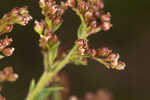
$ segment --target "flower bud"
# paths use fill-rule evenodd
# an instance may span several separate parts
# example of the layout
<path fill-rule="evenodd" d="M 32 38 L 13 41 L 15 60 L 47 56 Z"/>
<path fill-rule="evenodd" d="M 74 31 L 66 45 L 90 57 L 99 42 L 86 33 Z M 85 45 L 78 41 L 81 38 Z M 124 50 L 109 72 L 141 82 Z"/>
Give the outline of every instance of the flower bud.
<path fill-rule="evenodd" d="M 39 3 L 40 7 L 43 8 L 46 6 L 45 1 L 46 0 L 40 0 Z"/>
<path fill-rule="evenodd" d="M 18 76 L 17 74 L 11 74 L 7 76 L 6 79 L 8 81 L 13 82 L 17 80 Z"/>
<path fill-rule="evenodd" d="M 111 16 L 110 13 L 105 14 L 101 15 L 101 19 L 104 23 L 104 21 L 109 22 L 111 20 Z"/>
<path fill-rule="evenodd" d="M 96 13 L 95 11 L 95 14 L 96 18 L 100 18 L 101 14 L 98 10 Z"/>
<path fill-rule="evenodd" d="M 34 29 L 37 33 L 42 34 L 44 28 L 44 24 L 41 22 L 35 21 Z"/>
<path fill-rule="evenodd" d="M 61 18 L 59 17 L 54 20 L 54 25 L 56 25 L 60 24 L 61 20 Z"/>
<path fill-rule="evenodd" d="M 85 17 L 87 17 L 87 19 L 90 19 L 88 20 L 93 19 L 93 12 L 89 11 L 88 11 L 85 13 Z"/>
<path fill-rule="evenodd" d="M 67 0 L 66 4 L 65 5 L 70 7 L 74 7 L 75 5 L 75 0 Z"/>
<path fill-rule="evenodd" d="M 86 49 L 81 47 L 78 48 L 78 53 L 81 55 L 85 55 Z"/>
<path fill-rule="evenodd" d="M 12 38 L 8 38 L 7 34 L 6 37 L 2 40 L 0 40 L 0 51 L 2 51 L 5 47 L 9 46 L 12 42 L 13 41 Z"/>
<path fill-rule="evenodd" d="M 95 20 L 91 22 L 90 25 L 92 28 L 96 28 L 97 26 L 97 21 Z"/>
<path fill-rule="evenodd" d="M 115 61 L 119 61 L 117 60 L 121 57 L 120 56 L 117 52 L 117 54 L 113 53 L 111 54 L 107 57 L 107 61 L 111 61 L 109 62 L 113 61 L 111 62 Z"/>
<path fill-rule="evenodd" d="M 6 76 L 7 76 L 13 73 L 13 68 L 11 67 L 6 67 L 6 69 L 5 67 L 3 71 Z"/>
<path fill-rule="evenodd" d="M 102 24 L 102 28 L 104 31 L 108 31 L 112 26 L 112 24 L 108 22 L 103 22 Z"/>
<path fill-rule="evenodd" d="M 87 3 L 85 1 L 81 1 L 78 6 L 81 12 L 82 11 L 86 11 L 88 8 Z"/>
<path fill-rule="evenodd" d="M 6 56 L 11 56 L 13 53 L 15 49 L 13 48 L 4 48 L 6 49 L 2 50 L 2 53 Z"/>
<path fill-rule="evenodd" d="M 116 67 L 117 70 L 124 70 L 126 66 L 126 64 L 124 62 L 120 61 L 119 61 L 117 66 Z"/>
<path fill-rule="evenodd" d="M 104 8 L 104 4 L 101 0 L 97 0 L 96 5 L 102 9 Z"/>
<path fill-rule="evenodd" d="M 99 48 L 97 51 L 97 56 L 107 56 L 113 51 L 105 47 L 102 48 Z"/>

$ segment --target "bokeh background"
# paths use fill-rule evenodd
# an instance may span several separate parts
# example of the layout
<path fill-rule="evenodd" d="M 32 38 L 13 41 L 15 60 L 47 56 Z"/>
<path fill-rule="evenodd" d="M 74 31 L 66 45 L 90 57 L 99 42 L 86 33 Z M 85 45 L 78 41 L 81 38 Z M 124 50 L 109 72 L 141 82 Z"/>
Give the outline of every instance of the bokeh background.
<path fill-rule="evenodd" d="M 109 11 L 112 15 L 112 19 L 113 27 L 110 31 L 106 32 L 100 32 L 93 36 L 89 37 L 91 47 L 97 48 L 103 46 L 107 46 L 114 50 L 115 52 L 119 52 L 121 56 L 121 60 L 125 61 L 127 65 L 126 69 L 123 71 L 108 70 L 101 64 L 95 61 L 90 60 L 88 66 L 77 66 L 70 64 L 66 66 L 65 70 L 68 74 L 70 78 L 71 86 L 71 94 L 81 97 L 87 92 L 94 92 L 101 88 L 107 88 L 112 91 L 115 99 L 113 100 L 150 100 L 150 94 L 149 96 L 150 86 L 150 25 L 150 0 L 104 0 L 105 4 L 105 11 Z M 11 65 L 19 75 L 19 79 L 14 83 L 8 83 L 4 84 L 4 91 L 3 95 L 7 97 L 7 100 L 24 100 L 25 96 L 26 96 L 29 84 L 32 78 L 38 79 L 41 74 L 43 70 L 42 65 L 42 57 L 38 45 L 38 41 L 39 37 L 33 30 L 33 21 L 24 27 L 18 26 L 20 25 L 15 25 L 15 29 L 10 33 L 14 40 L 13 45 L 16 49 L 16 50 L 13 56 L 4 59 L 0 61 L 0 69 L 3 69 L 3 67 Z M 61 41 L 65 48 L 70 49 L 74 43 L 76 36 L 76 31 L 80 23 L 79 18 L 69 9 L 64 16 L 64 22 L 61 28 L 56 32 L 59 36 Z M 25 5 L 29 6 L 30 13 L 34 18 L 34 20 L 42 18 L 38 4 L 38 0 L 0 0 L 0 17 L 11 9 L 15 7 L 21 7 Z"/>

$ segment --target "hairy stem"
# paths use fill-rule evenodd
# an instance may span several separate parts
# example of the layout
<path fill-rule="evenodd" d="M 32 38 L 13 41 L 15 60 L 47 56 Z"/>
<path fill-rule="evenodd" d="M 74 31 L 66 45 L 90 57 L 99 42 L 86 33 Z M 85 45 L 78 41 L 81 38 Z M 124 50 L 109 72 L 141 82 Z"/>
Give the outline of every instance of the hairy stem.
<path fill-rule="evenodd" d="M 30 93 L 29 94 L 26 99 L 27 100 L 33 100 L 36 95 L 46 86 L 49 81 L 50 83 L 52 79 L 63 67 L 64 69 L 64 67 L 68 62 L 69 64 L 70 59 L 75 52 L 77 48 L 77 45 L 75 45 L 69 53 L 62 62 L 59 63 L 57 67 L 56 65 L 56 67 L 53 71 L 45 72 L 47 71 L 43 72 L 43 73 L 41 77 L 33 91 Z"/>

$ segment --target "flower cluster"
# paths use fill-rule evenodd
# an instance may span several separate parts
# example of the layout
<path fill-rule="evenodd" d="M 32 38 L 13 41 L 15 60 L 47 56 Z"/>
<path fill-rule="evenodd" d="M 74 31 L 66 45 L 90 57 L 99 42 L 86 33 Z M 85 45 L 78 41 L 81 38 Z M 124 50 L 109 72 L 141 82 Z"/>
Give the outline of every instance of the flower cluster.
<path fill-rule="evenodd" d="M 62 22 L 63 20 L 62 21 L 62 16 L 66 8 L 65 7 L 62 3 L 61 5 L 56 4 L 56 1 L 50 0 L 40 0 L 39 3 L 39 4 L 42 9 L 42 13 L 45 17 L 48 29 L 47 27 L 47 30 L 53 33 L 54 32 L 55 32 Z"/>
<path fill-rule="evenodd" d="M 1 71 L 0 72 L 0 83 L 7 81 L 12 82 L 17 81 L 15 80 L 19 77 L 18 76 L 17 74 L 13 72 L 13 68 L 11 67 L 7 67 L 5 68 Z M 7 99 L 0 94 L 0 100 L 5 100 Z M 0 84 L 0 92 L 2 92 L 2 87 Z"/>
<path fill-rule="evenodd" d="M 0 51 L 6 56 L 11 56 L 13 54 L 14 48 L 8 48 L 8 46 L 10 46 L 13 40 L 11 39 L 13 38 L 8 38 L 7 34 L 6 37 L 4 39 L 0 40 Z"/>
<path fill-rule="evenodd" d="M 13 9 L 2 17 L 0 20 L 0 35 L 6 33 L 11 32 L 13 28 L 13 24 L 27 25 L 26 24 L 33 18 L 29 15 L 28 10 L 26 6 L 25 7 L 19 8 L 15 8 Z"/>
<path fill-rule="evenodd" d="M 112 53 L 112 50 L 109 49 L 105 47 L 96 49 L 90 49 L 88 46 L 88 40 L 86 39 L 81 39 L 76 42 L 78 46 L 78 53 L 79 55 L 83 55 L 88 56 L 95 59 L 100 59 L 98 60 L 102 62 L 100 63 L 103 63 L 107 68 L 111 68 L 110 67 L 114 69 L 121 70 L 123 70 L 125 67 L 126 66 L 124 62 L 120 61 L 119 60 L 120 57 L 118 53 Z"/>
<path fill-rule="evenodd" d="M 112 26 L 111 22 L 110 24 L 111 18 L 111 17 L 110 13 L 105 14 L 103 10 L 104 8 L 104 4 L 102 0 L 69 0 L 66 2 L 66 6 L 70 6 L 69 7 L 73 8 L 74 12 L 75 10 L 77 14 L 81 17 L 81 21 L 85 23 L 86 25 L 86 27 L 91 27 L 88 30 L 87 35 L 94 34 L 96 32 L 100 31 L 102 28 L 104 31 L 108 31 Z"/>
<path fill-rule="evenodd" d="M 0 71 L 0 82 L 8 81 L 11 82 L 17 81 L 15 80 L 19 77 L 18 76 L 17 74 L 13 72 L 13 68 L 11 67 L 7 67 L 2 70 L 4 71 Z"/>
<path fill-rule="evenodd" d="M 5 56 L 11 56 L 13 53 L 15 49 L 13 47 L 9 47 L 12 43 L 13 42 L 12 38 L 9 38 L 8 35 L 5 35 L 7 33 L 12 31 L 14 23 L 15 24 L 26 25 L 32 18 L 29 14 L 29 13 L 26 6 L 25 7 L 19 8 L 15 8 L 13 9 L 9 12 L 4 15 L 0 20 L 0 36 L 4 35 L 6 36 L 4 37 L 4 38 L 0 40 L 0 52 L 4 55 L 3 57 L 0 53 L 0 59 L 1 59 Z M 17 81 L 15 80 L 19 77 L 18 76 L 17 74 L 13 72 L 13 68 L 11 67 L 7 67 L 2 70 L 4 71 L 0 71 L 0 83 L 7 81 L 12 82 Z M 5 96 L 4 98 L 0 93 L 0 100 L 5 100 Z M 2 89 L 2 86 L 0 86 L 1 87 Z M 0 90 L 1 93 L 1 88 Z"/>

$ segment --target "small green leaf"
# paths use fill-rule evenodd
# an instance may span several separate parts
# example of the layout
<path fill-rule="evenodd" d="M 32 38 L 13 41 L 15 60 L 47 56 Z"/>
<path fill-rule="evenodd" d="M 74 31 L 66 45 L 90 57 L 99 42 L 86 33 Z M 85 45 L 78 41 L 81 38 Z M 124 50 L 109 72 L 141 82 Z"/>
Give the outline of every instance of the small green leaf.
<path fill-rule="evenodd" d="M 84 27 L 83 24 L 84 23 L 81 23 L 78 29 L 78 38 L 82 38 L 83 30 L 84 28 L 82 27 Z"/>
<path fill-rule="evenodd" d="M 0 59 L 2 59 L 6 56 L 1 55 L 0 54 Z"/>
<path fill-rule="evenodd" d="M 62 23 L 59 24 L 55 26 L 57 27 L 54 28 L 54 32 L 58 30 L 62 24 Z"/>
<path fill-rule="evenodd" d="M 35 87 L 35 81 L 36 80 L 32 79 L 30 84 L 29 91 L 30 93 Z"/>
<path fill-rule="evenodd" d="M 53 87 L 51 88 L 45 88 L 38 93 L 34 98 L 33 100 L 43 100 L 51 94 L 52 92 L 59 91 L 63 89 L 62 87 Z"/>
<path fill-rule="evenodd" d="M 49 56 L 50 64 L 52 64 L 55 59 L 56 59 L 58 51 L 58 48 L 60 43 L 58 41 L 53 47 L 49 49 Z"/>

